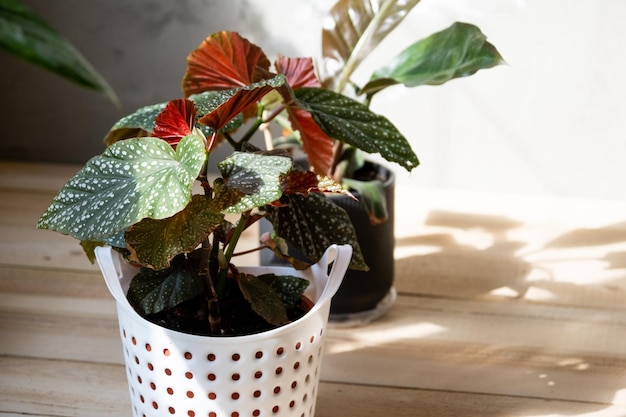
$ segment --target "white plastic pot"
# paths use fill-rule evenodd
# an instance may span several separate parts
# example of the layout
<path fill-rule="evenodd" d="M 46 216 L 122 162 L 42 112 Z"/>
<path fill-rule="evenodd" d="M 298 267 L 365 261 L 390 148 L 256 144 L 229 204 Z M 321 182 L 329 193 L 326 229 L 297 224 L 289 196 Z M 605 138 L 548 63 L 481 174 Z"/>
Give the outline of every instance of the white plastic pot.
<path fill-rule="evenodd" d="M 258 334 L 232 337 L 213 337 L 192 335 L 163 328 L 144 319 L 134 311 L 125 297 L 130 280 L 138 270 L 122 261 L 119 255 L 109 247 L 96 248 L 97 260 L 110 291 L 116 300 L 120 330 L 133 413 L 134 417 L 171 416 L 203 417 L 314 416 L 323 344 L 332 295 L 337 291 L 349 263 L 352 251 L 351 247 L 332 245 L 319 262 L 306 271 L 298 271 L 285 267 L 262 267 L 240 268 L 244 272 L 255 274 L 268 273 L 296 275 L 308 279 L 311 283 L 305 295 L 315 302 L 314 306 L 303 318 L 282 327 Z M 332 270 L 328 273 L 328 266 L 332 261 Z"/>

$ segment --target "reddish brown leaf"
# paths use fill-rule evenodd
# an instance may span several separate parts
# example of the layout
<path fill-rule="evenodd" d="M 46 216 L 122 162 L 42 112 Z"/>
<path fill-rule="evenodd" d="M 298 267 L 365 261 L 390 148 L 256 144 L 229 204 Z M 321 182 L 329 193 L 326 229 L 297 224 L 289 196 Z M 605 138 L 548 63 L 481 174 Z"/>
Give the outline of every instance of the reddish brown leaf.
<path fill-rule="evenodd" d="M 211 127 L 216 132 L 222 128 L 234 117 L 262 98 L 266 94 L 275 88 L 267 84 L 262 86 L 250 89 L 245 88 L 236 92 L 227 100 L 211 112 L 202 117 L 198 122 L 204 125 Z"/>
<path fill-rule="evenodd" d="M 154 136 L 165 140 L 173 146 L 179 143 L 182 138 L 190 134 L 195 124 L 196 114 L 195 104 L 192 101 L 184 99 L 176 99 L 169 102 L 161 113 L 155 118 L 155 126 L 153 132 Z"/>
<path fill-rule="evenodd" d="M 316 76 L 312 58 L 288 58 L 280 55 L 275 63 L 275 65 L 277 72 L 285 75 L 287 82 L 292 89 L 303 87 L 322 87 Z"/>
<path fill-rule="evenodd" d="M 336 193 L 345 195 L 356 200 L 356 197 L 342 186 L 342 185 L 331 178 L 327 176 L 318 175 L 311 171 L 291 171 L 281 178 L 281 187 L 284 194 L 295 194 L 306 195 L 312 192 Z"/>
<path fill-rule="evenodd" d="M 327 175 L 330 171 L 333 158 L 333 139 L 326 135 L 314 121 L 310 113 L 296 107 L 289 107 L 288 110 L 290 120 L 294 129 L 299 130 L 303 146 L 303 151 L 307 154 L 307 158 L 312 169 L 318 174 Z"/>
<path fill-rule="evenodd" d="M 311 171 L 291 171 L 282 177 L 281 178 L 281 188 L 284 194 L 303 194 L 305 195 L 312 191 L 317 191 L 318 180 L 317 175 Z"/>
<path fill-rule="evenodd" d="M 183 90 L 186 97 L 198 93 L 211 90 L 221 90 L 241 87 L 260 80 L 259 69 L 261 74 L 269 70 L 270 63 L 261 48 L 253 44 L 235 32 L 229 32 L 223 31 L 209 36 L 187 58 L 187 70 L 183 79 Z"/>

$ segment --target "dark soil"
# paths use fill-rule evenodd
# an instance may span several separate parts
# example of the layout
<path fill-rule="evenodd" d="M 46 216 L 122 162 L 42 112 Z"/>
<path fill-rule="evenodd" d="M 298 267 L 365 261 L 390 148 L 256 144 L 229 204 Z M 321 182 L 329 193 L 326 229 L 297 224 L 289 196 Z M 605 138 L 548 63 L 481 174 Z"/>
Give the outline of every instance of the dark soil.
<path fill-rule="evenodd" d="M 144 317 L 148 320 L 160 326 L 173 330 L 185 333 L 207 336 L 234 336 L 252 334 L 270 330 L 278 327 L 267 322 L 252 310 L 249 303 L 240 296 L 236 297 L 228 293 L 221 309 L 221 334 L 217 335 L 211 333 L 207 312 L 207 303 L 203 297 L 198 297 L 184 302 L 172 308 Z M 286 311 L 290 322 L 299 319 L 310 310 L 312 303 L 307 299 L 303 297 L 295 307 Z"/>

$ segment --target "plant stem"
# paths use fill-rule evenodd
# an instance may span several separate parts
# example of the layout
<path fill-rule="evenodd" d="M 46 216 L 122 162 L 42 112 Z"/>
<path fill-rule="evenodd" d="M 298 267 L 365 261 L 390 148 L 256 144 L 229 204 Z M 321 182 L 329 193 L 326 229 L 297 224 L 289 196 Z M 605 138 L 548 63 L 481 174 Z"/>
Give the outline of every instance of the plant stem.
<path fill-rule="evenodd" d="M 230 262 L 239 239 L 242 233 L 245 229 L 248 217 L 249 217 L 250 211 L 248 211 L 242 214 L 232 235 L 224 253 L 224 265 L 220 264 L 219 277 L 216 290 L 217 292 L 218 299 L 222 298 L 230 263 Z"/>
<path fill-rule="evenodd" d="M 353 48 L 352 52 L 344 64 L 343 70 L 342 70 L 334 87 L 335 92 L 342 92 L 347 84 L 352 74 L 363 59 L 361 50 L 367 45 L 389 13 L 389 9 L 393 7 L 395 3 L 394 1 L 386 1 L 382 3 L 381 8 L 373 17 Z"/>

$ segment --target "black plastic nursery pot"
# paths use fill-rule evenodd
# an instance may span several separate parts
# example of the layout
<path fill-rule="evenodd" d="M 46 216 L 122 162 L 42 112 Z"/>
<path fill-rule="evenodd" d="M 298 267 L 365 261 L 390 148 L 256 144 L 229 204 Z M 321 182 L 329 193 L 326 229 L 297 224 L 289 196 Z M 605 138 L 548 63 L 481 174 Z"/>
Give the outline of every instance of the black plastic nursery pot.
<path fill-rule="evenodd" d="M 330 312 L 330 320 L 337 323 L 356 324 L 366 323 L 377 318 L 386 312 L 395 299 L 394 280 L 394 248 L 395 244 L 394 227 L 394 212 L 395 178 L 393 172 L 379 164 L 369 163 L 383 182 L 389 218 L 380 224 L 372 224 L 364 204 L 359 198 L 358 193 L 354 193 L 356 201 L 346 196 L 340 195 L 329 195 L 330 200 L 346 210 L 355 228 L 360 248 L 369 267 L 369 271 L 348 270 L 345 274 L 342 284 L 332 300 Z M 281 263 L 270 251 L 261 251 L 261 264 L 266 265 Z M 261 225 L 261 233 L 272 230 L 269 222 L 264 221 Z M 298 251 L 290 248 L 292 256 L 298 257 Z"/>
<path fill-rule="evenodd" d="M 348 270 L 345 275 L 342 284 L 332 300 L 331 309 L 331 320 L 338 321 L 350 321 L 362 316 L 365 321 L 375 318 L 386 310 L 386 306 L 382 305 L 391 302 L 394 278 L 394 248 L 395 244 L 394 227 L 394 207 L 395 177 L 389 169 L 377 164 L 373 164 L 383 181 L 389 219 L 379 224 L 372 224 L 362 200 L 357 201 L 342 195 L 334 195 L 330 197 L 333 202 L 346 210 L 355 228 L 360 248 L 369 267 L 369 271 Z"/>

